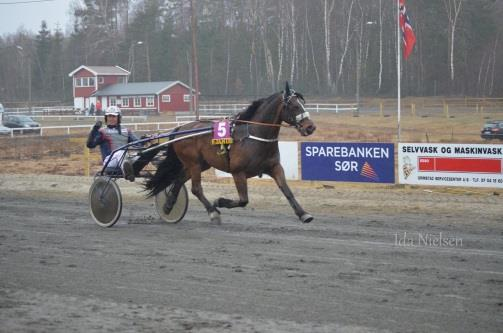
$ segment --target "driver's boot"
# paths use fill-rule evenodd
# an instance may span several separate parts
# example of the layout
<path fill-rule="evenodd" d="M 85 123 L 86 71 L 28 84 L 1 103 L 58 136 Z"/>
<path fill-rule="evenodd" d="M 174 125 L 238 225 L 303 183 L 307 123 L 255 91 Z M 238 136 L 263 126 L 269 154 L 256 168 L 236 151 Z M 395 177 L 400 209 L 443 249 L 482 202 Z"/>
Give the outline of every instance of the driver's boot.
<path fill-rule="evenodd" d="M 134 182 L 135 178 L 135 174 L 134 170 L 133 163 L 129 158 L 126 158 L 123 163 L 124 178 L 132 182 Z"/>

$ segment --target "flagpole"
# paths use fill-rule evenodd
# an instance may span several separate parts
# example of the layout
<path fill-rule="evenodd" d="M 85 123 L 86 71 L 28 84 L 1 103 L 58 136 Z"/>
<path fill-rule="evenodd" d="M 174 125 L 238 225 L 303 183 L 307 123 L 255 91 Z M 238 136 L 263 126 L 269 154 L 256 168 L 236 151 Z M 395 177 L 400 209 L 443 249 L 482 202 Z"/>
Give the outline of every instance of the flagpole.
<path fill-rule="evenodd" d="M 397 5 L 397 44 L 397 124 L 397 142 L 400 142 L 401 129 L 400 125 L 401 119 L 401 44 L 400 15 L 400 11 L 399 0 L 395 0 L 395 5 Z"/>

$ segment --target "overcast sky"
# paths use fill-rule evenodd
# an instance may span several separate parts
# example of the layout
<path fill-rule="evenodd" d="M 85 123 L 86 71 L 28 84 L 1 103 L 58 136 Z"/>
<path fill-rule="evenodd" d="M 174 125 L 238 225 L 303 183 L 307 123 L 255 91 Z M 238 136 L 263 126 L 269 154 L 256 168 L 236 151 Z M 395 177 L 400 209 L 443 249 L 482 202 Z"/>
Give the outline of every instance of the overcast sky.
<path fill-rule="evenodd" d="M 0 35 L 4 35 L 8 33 L 15 33 L 21 26 L 25 29 L 34 33 L 40 30 L 41 21 L 44 20 L 48 23 L 48 29 L 53 32 L 58 24 L 64 33 L 71 25 L 71 16 L 69 12 L 70 5 L 74 0 L 51 0 L 47 1 L 39 0 L 0 0 Z M 38 2 L 28 2 L 30 1 L 40 1 Z"/>

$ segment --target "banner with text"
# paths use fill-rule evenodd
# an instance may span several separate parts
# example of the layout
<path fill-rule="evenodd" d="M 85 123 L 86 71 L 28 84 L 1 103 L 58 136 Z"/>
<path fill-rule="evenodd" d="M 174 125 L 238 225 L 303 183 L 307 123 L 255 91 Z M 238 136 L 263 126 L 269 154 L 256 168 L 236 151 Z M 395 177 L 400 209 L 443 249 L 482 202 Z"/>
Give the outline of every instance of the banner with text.
<path fill-rule="evenodd" d="M 428 185 L 462 186 L 483 187 L 494 187 L 503 188 L 503 145 L 463 144 L 432 144 L 410 143 L 400 143 L 398 150 L 398 163 L 399 183 L 407 184 Z"/>
<path fill-rule="evenodd" d="M 301 145 L 301 154 L 302 176 L 302 180 L 318 180 L 379 183 L 395 183 L 394 170 L 394 145 L 390 143 L 337 143 L 315 142 L 303 142 Z"/>

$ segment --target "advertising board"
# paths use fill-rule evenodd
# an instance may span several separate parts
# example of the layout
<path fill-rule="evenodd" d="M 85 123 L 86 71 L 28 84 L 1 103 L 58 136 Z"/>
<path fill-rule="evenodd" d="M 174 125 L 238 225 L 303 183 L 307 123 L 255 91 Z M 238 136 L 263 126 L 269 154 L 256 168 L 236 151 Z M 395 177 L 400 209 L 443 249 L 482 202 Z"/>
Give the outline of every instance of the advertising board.
<path fill-rule="evenodd" d="M 461 186 L 484 187 L 494 187 L 503 188 L 503 145 L 463 144 L 434 144 L 412 143 L 400 143 L 398 149 L 398 165 L 399 183 L 405 184 L 428 185 Z"/>
<path fill-rule="evenodd" d="M 283 167 L 286 179 L 293 180 L 299 180 L 299 174 L 298 167 L 299 169 L 298 156 L 298 142 L 288 141 L 279 141 L 278 145 L 280 153 L 280 162 Z M 215 169 L 215 175 L 218 177 L 231 177 L 231 174 Z M 263 178 L 270 179 L 270 177 L 266 175 L 263 175 Z"/>
<path fill-rule="evenodd" d="M 354 182 L 385 183 L 395 183 L 394 170 L 394 144 L 390 143 L 346 143 L 324 142 L 303 142 L 301 145 L 301 156 L 302 180 L 320 180 Z"/>

